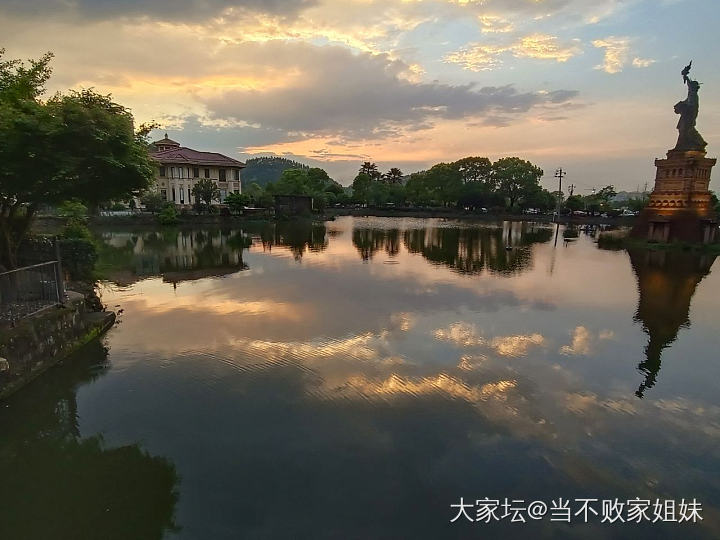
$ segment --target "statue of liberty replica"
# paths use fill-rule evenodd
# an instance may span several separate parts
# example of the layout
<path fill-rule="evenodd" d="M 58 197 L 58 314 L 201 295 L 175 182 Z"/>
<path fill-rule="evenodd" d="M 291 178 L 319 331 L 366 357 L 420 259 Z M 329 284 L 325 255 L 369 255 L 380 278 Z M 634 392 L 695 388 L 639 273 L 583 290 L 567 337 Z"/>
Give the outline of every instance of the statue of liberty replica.
<path fill-rule="evenodd" d="M 675 104 L 674 110 L 680 117 L 677 125 L 678 137 L 675 147 L 667 152 L 667 158 L 655 160 L 656 174 L 654 187 L 646 207 L 638 218 L 631 234 L 634 238 L 661 243 L 683 242 L 695 244 L 706 244 L 718 241 L 717 221 L 712 204 L 709 188 L 712 167 L 716 164 L 716 159 L 706 157 L 706 142 L 697 130 L 696 125 L 699 109 L 699 92 L 701 83 L 690 78 L 691 62 L 681 72 L 683 82 L 687 87 L 687 98 Z"/>

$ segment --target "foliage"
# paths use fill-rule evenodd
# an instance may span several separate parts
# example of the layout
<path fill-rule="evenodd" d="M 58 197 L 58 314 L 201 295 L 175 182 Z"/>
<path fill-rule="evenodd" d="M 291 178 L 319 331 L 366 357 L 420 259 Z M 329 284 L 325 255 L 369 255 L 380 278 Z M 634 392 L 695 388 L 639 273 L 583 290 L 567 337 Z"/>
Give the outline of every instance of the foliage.
<path fill-rule="evenodd" d="M 140 200 L 146 210 L 154 214 L 162 209 L 166 202 L 164 198 L 160 193 L 153 191 L 149 191 L 142 195 Z"/>
<path fill-rule="evenodd" d="M 173 225 L 178 223 L 178 213 L 176 208 L 174 204 L 168 202 L 163 208 L 158 215 L 158 219 L 161 225 Z"/>
<path fill-rule="evenodd" d="M 246 161 L 246 166 L 242 172 L 242 182 L 243 190 L 247 192 L 247 187 L 254 183 L 262 188 L 269 183 L 274 183 L 278 181 L 282 173 L 287 169 L 310 169 L 307 165 L 288 159 L 280 157 L 260 157 L 250 159 Z"/>
<path fill-rule="evenodd" d="M 386 183 L 391 184 L 402 184 L 403 177 L 403 173 L 399 168 L 393 167 L 386 173 L 382 175 L 382 176 Z"/>
<path fill-rule="evenodd" d="M 506 199 L 510 208 L 513 208 L 518 202 L 534 193 L 539 188 L 539 181 L 543 174 L 543 170 L 529 162 L 516 157 L 501 158 L 493 164 L 493 175 L 498 187 L 498 190 Z"/>
<path fill-rule="evenodd" d="M 84 220 L 74 217 L 72 217 L 67 220 L 62 232 L 62 237 L 65 238 L 81 239 L 92 240 L 92 235 Z"/>
<path fill-rule="evenodd" d="M 245 207 L 250 206 L 251 202 L 250 196 L 246 194 L 242 193 L 229 193 L 225 200 L 226 204 L 230 207 L 231 212 L 238 214 L 240 214 Z"/>
<path fill-rule="evenodd" d="M 380 179 L 382 175 L 379 171 L 377 165 L 374 163 L 368 162 L 364 162 L 360 168 L 359 174 L 363 174 L 368 176 L 372 181 L 376 181 Z"/>
<path fill-rule="evenodd" d="M 573 212 L 581 210 L 585 206 L 581 196 L 577 195 L 573 195 L 569 197 L 565 202 L 565 206 L 569 212 Z"/>
<path fill-rule="evenodd" d="M 88 237 L 65 237 L 60 240 L 60 247 L 63 269 L 70 274 L 71 279 L 87 279 L 91 277 L 98 255 L 96 246 L 89 234 L 88 230 Z"/>
<path fill-rule="evenodd" d="M 716 193 L 712 191 L 710 191 L 711 199 L 711 203 L 713 208 L 716 213 L 720 213 L 720 201 Z"/>
<path fill-rule="evenodd" d="M 4 60 L 0 49 L 0 266 L 15 267 L 19 247 L 27 235 L 38 208 L 42 205 L 57 205 L 64 201 L 76 199 L 93 208 L 106 201 L 127 199 L 134 191 L 146 188 L 153 177 L 153 165 L 147 151 L 148 125 L 135 132 L 132 114 L 112 99 L 89 90 L 56 95 L 45 101 L 40 100 L 51 73 L 49 65 L 52 55 L 48 54 L 37 60 L 31 60 L 28 67 L 18 60 Z"/>
<path fill-rule="evenodd" d="M 60 217 L 80 219 L 85 220 L 88 214 L 88 207 L 81 202 L 76 200 L 64 201 L 58 206 L 58 214 Z"/>
<path fill-rule="evenodd" d="M 196 182 L 192 189 L 192 193 L 197 205 L 202 211 L 203 207 L 209 211 L 211 209 L 213 201 L 219 201 L 220 197 L 220 189 L 214 181 L 210 179 L 203 178 Z"/>

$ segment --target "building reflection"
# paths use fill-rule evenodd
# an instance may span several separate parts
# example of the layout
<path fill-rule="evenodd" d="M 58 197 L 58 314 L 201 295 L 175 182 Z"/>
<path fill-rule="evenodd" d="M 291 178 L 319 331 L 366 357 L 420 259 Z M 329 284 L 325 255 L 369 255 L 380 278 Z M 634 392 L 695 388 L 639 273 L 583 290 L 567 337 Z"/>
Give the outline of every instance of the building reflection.
<path fill-rule="evenodd" d="M 174 283 L 231 274 L 248 268 L 243 259 L 243 252 L 251 245 L 251 239 L 244 230 L 226 229 L 205 229 L 181 230 L 169 228 L 157 231 L 139 233 L 131 232 L 115 232 L 102 234 L 98 266 L 100 273 L 118 284 L 129 285 L 144 277 L 162 276 L 164 281 Z"/>
<path fill-rule="evenodd" d="M 503 227 L 443 228 L 433 228 L 411 229 L 404 232 L 404 245 L 409 252 L 418 253 L 431 262 L 445 265 L 460 273 L 467 274 L 477 274 L 487 271 L 502 274 L 515 274 L 531 267 L 532 261 L 532 250 L 528 248 L 533 244 L 547 242 L 552 239 L 553 232 L 551 228 L 538 226 L 525 222 L 504 222 Z"/>
<path fill-rule="evenodd" d="M 714 254 L 696 254 L 684 252 L 636 249 L 629 251 L 630 261 L 637 278 L 639 293 L 638 307 L 634 320 L 642 324 L 644 330 L 650 337 L 645 349 L 645 359 L 637 367 L 646 376 L 636 392 L 637 397 L 643 398 L 646 390 L 654 386 L 660 369 L 662 352 L 675 341 L 681 328 L 690 326 L 689 313 L 691 301 L 697 286 L 710 271 L 716 257 Z"/>
<path fill-rule="evenodd" d="M 0 412 L 0 423 L 3 433 L 0 443 L 0 473 L 4 487 L 0 492 L 0 538 L 161 538 L 168 532 L 179 530 L 174 520 L 179 480 L 174 465 L 163 457 L 152 456 L 136 445 L 108 448 L 100 436 L 81 438 L 78 419 L 77 391 L 80 387 L 102 376 L 106 368 L 107 350 L 96 340 L 85 347 L 69 361 L 8 400 Z"/>

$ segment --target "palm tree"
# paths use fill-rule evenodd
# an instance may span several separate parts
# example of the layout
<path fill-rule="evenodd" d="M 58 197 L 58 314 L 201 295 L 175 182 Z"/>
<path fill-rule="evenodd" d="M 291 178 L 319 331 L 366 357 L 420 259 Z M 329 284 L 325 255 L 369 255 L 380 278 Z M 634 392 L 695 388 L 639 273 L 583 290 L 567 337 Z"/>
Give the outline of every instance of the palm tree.
<path fill-rule="evenodd" d="M 365 174 L 373 180 L 378 180 L 381 176 L 375 163 L 368 162 L 364 162 L 359 171 L 361 174 Z"/>
<path fill-rule="evenodd" d="M 385 179 L 388 184 L 402 184 L 403 175 L 402 171 L 398 167 L 393 167 L 384 175 Z"/>

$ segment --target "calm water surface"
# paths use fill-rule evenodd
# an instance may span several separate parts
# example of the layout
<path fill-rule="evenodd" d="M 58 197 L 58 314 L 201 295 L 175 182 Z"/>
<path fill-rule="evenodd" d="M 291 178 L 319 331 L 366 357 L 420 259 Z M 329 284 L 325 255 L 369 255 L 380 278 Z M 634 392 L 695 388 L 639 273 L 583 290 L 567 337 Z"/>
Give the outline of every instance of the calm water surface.
<path fill-rule="evenodd" d="M 719 271 L 711 272 L 714 256 L 598 250 L 591 234 L 556 231 L 548 225 L 513 223 L 476 225 L 437 220 L 341 218 L 324 224 L 257 224 L 229 230 L 193 229 L 102 233 L 102 301 L 123 313 L 102 342 L 89 346 L 0 407 L 0 538 L 443 538 L 500 537 L 720 537 L 720 452 Z M 697 499 L 704 503 L 703 524 L 634 525 L 537 522 L 496 526 L 450 520 L 460 496 L 466 500 L 586 498 Z"/>

